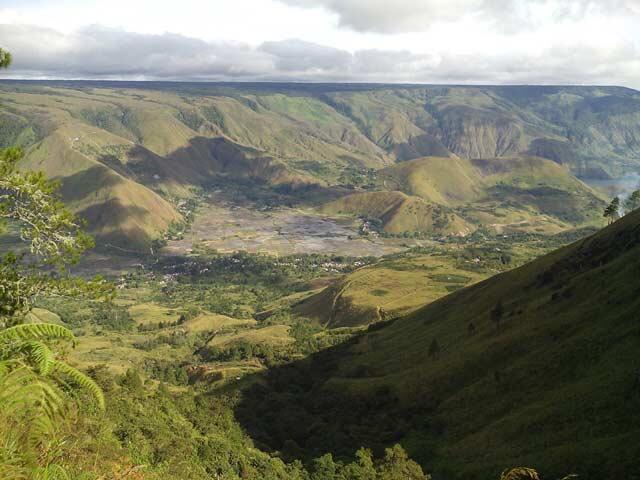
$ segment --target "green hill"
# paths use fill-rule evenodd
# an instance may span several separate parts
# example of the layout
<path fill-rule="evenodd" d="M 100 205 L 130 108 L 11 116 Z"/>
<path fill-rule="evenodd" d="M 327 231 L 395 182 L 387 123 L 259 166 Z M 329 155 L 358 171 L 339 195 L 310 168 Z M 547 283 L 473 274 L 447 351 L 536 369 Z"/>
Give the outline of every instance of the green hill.
<path fill-rule="evenodd" d="M 403 162 L 380 171 L 378 177 L 381 187 L 401 191 L 450 208 L 456 208 L 458 213 L 469 220 L 499 230 L 512 229 L 553 232 L 584 223 L 599 223 L 604 202 L 602 195 L 571 175 L 567 169 L 550 160 L 537 157 L 524 156 L 486 159 L 470 159 L 430 157 Z"/>
<path fill-rule="evenodd" d="M 329 328 L 365 325 L 396 317 L 413 311 L 424 305 L 466 285 L 482 280 L 492 273 L 486 268 L 478 268 L 476 272 L 462 267 L 455 257 L 433 252 L 427 253 L 405 254 L 398 258 L 391 257 L 368 267 L 361 268 L 341 278 L 321 291 L 296 303 L 292 309 L 297 315 L 314 320 Z"/>
<path fill-rule="evenodd" d="M 162 234 L 169 224 L 181 218 L 175 205 L 218 177 L 250 179 L 277 187 L 317 184 L 321 186 L 376 187 L 376 172 L 388 185 L 383 190 L 396 190 L 445 206 L 471 201 L 487 200 L 463 218 L 502 228 L 534 221 L 528 228 L 554 232 L 588 220 L 593 195 L 568 174 L 606 178 L 640 166 L 640 94 L 634 90 L 600 87 L 488 87 L 256 84 L 193 84 L 141 82 L 5 82 L 0 83 L 0 148 L 18 143 L 26 149 L 25 168 L 41 168 L 66 184 L 65 199 L 89 221 L 92 232 L 119 244 L 144 246 Z M 488 175 L 475 159 L 501 159 L 510 170 Z M 401 165 L 403 161 L 432 157 L 428 174 L 402 172 L 415 164 Z M 397 226 L 387 226 L 391 230 L 429 226 L 403 215 Z M 530 159 L 529 154 L 549 159 L 541 166 L 521 165 L 509 159 Z M 99 187 L 85 176 L 95 168 L 109 179 Z M 518 177 L 530 167 L 530 178 L 523 183 Z M 412 200 L 415 209 L 424 210 L 428 220 L 428 208 Z M 475 183 L 479 169 L 486 184 Z M 397 174 L 406 185 L 392 185 Z M 102 215 L 114 208 L 118 215 Z M 131 216 L 130 226 L 122 219 Z"/>
<path fill-rule="evenodd" d="M 334 91 L 326 94 L 330 104 L 354 120 L 368 137 L 400 160 L 431 156 L 444 156 L 443 151 L 465 158 L 488 158 L 529 154 L 545 157 L 566 165 L 576 174 L 587 177 L 617 175 L 631 164 L 637 165 L 640 158 L 640 145 L 638 141 L 640 110 L 640 95 L 634 90 L 612 87 L 567 87 L 515 86 L 495 87 L 431 86 L 370 89 L 366 91 Z"/>
<path fill-rule="evenodd" d="M 465 221 L 448 209 L 436 204 L 428 203 L 421 198 L 407 195 L 397 191 L 378 191 L 374 192 L 365 192 L 348 195 L 322 206 L 320 210 L 325 213 L 332 214 L 345 214 L 356 215 L 381 220 L 384 231 L 394 234 L 399 234 L 405 232 L 426 232 L 434 234 L 451 235 L 465 235 L 474 230 Z"/>
<path fill-rule="evenodd" d="M 585 478 L 636 478 L 640 473 L 640 422 L 636 413 L 640 405 L 638 309 L 640 305 L 640 210 L 594 235 L 530 263 L 451 294 L 395 322 L 377 324 L 351 342 L 323 352 L 310 359 L 269 372 L 264 385 L 254 387 L 238 410 L 239 419 L 257 440 L 292 457 L 296 451 L 286 449 L 294 444 L 310 454 L 327 450 L 346 453 L 350 444 L 363 444 L 376 449 L 398 440 L 437 478 L 494 479 L 505 465 L 528 465 L 539 469 L 545 478 L 556 478 L 573 471 Z"/>
<path fill-rule="evenodd" d="M 423 232 L 440 235 L 467 235 L 480 225 L 500 233 L 516 231 L 554 233 L 584 224 L 601 225 L 601 212 L 605 205 L 603 196 L 576 178 L 564 167 L 550 160 L 538 157 L 522 156 L 485 159 L 466 159 L 455 157 L 427 157 L 401 162 L 377 171 L 377 187 L 385 190 L 351 194 L 322 206 L 321 211 L 331 214 L 347 214 L 380 220 L 384 231 L 395 234 L 406 232 Z"/>

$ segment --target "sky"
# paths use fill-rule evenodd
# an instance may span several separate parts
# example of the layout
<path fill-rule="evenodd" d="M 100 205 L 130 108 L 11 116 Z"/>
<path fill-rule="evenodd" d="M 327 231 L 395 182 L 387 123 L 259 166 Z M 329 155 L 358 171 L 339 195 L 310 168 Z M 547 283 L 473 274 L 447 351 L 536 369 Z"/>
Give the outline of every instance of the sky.
<path fill-rule="evenodd" d="M 0 47 L 11 51 L 15 59 L 12 69 L 0 73 L 5 78 L 45 78 L 222 81 L 278 81 L 491 84 L 584 84 L 617 85 L 640 89 L 640 0 L 179 0 L 0 0 Z"/>

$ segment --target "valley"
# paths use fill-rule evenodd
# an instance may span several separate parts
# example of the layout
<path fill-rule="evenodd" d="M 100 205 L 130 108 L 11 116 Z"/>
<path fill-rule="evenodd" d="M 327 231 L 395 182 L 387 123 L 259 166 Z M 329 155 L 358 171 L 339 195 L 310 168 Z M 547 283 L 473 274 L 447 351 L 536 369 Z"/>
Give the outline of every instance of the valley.
<path fill-rule="evenodd" d="M 506 467 L 531 464 L 547 479 L 575 472 L 583 478 L 637 478 L 637 370 L 638 214 L 630 209 L 604 219 L 603 212 L 617 194 L 624 200 L 640 186 L 640 93 L 616 87 L 485 87 L 343 84 L 0 81 L 0 149 L 18 144 L 24 152 L 18 172 L 41 171 L 59 183 L 60 200 L 79 218 L 96 243 L 76 263 L 39 269 L 55 282 L 70 272 L 112 290 L 97 299 L 78 288 L 72 296 L 50 291 L 35 296 L 27 323 L 45 322 L 68 328 L 76 336 L 72 347 L 55 353 L 95 381 L 105 394 L 106 412 L 86 407 L 65 434 L 71 461 L 63 460 L 77 478 L 335 480 L 463 480 L 497 478 Z M 16 262 L 32 262 L 25 233 L 10 221 L 0 234 L 0 252 L 20 253 L 6 258 L 8 279 Z"/>
<path fill-rule="evenodd" d="M 328 217 L 313 211 L 281 205 L 272 206 L 244 205 L 227 201 L 220 191 L 214 191 L 195 213 L 195 219 L 188 232 L 179 240 L 169 240 L 163 252 L 172 255 L 190 253 L 196 244 L 224 253 L 232 253 L 238 251 L 276 255 L 285 255 L 311 253 L 351 256 L 380 256 L 406 249 L 406 242 L 361 236 L 361 222 L 354 218 Z"/>
<path fill-rule="evenodd" d="M 24 168 L 39 169 L 61 182 L 63 200 L 88 222 L 89 231 L 102 243 L 142 251 L 183 219 L 180 205 L 219 182 L 247 182 L 278 195 L 292 197 L 287 201 L 324 212 L 378 218 L 385 233 L 433 235 L 466 234 L 481 226 L 506 225 L 551 233 L 598 222 L 607 197 L 582 183 L 577 177 L 606 180 L 637 171 L 640 160 L 637 130 L 640 102 L 634 90 L 604 87 L 460 87 L 315 84 L 213 84 L 134 82 L 15 82 L 0 83 L 1 147 L 16 145 L 25 148 Z M 360 195 L 376 196 L 365 209 Z"/>

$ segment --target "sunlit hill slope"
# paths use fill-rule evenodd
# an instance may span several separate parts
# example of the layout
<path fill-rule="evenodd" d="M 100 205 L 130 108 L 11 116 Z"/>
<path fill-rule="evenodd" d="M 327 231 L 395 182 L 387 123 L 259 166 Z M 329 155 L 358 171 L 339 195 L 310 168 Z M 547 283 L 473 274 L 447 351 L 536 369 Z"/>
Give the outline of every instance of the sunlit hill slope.
<path fill-rule="evenodd" d="M 637 313 L 640 306 L 640 210 L 596 234 L 523 266 L 456 292 L 391 323 L 373 325 L 368 332 L 351 342 L 268 374 L 266 386 L 255 387 L 239 411 L 245 426 L 270 447 L 295 456 L 291 441 L 284 445 L 286 431 L 304 451 L 318 452 L 332 444 L 332 449 L 345 451 L 353 442 L 376 447 L 400 440 L 427 469 L 444 478 L 482 479 L 495 477 L 505 465 L 530 465 L 540 469 L 545 478 L 556 478 L 570 470 L 586 478 L 636 478 L 640 473 L 640 425 L 637 411 L 640 406 L 639 356 L 640 330 Z"/>
<path fill-rule="evenodd" d="M 557 204 L 554 191 L 539 191 L 534 175 L 542 174 L 545 188 L 549 177 L 560 176 L 571 192 L 555 186 L 570 212 L 549 212 L 551 231 L 562 229 L 575 217 L 582 222 L 589 192 L 570 183 L 571 175 L 605 178 L 640 164 L 640 95 L 635 91 L 621 88 L 571 87 L 454 87 L 361 85 L 207 84 L 135 82 L 7 82 L 0 84 L 0 146 L 22 145 L 26 152 L 25 168 L 38 168 L 62 181 L 65 200 L 89 222 L 90 230 L 102 240 L 132 246 L 145 246 L 182 217 L 175 205 L 218 177 L 239 178 L 294 189 L 309 184 L 342 186 L 371 189 L 366 172 L 381 172 L 383 183 L 373 182 L 376 189 L 397 190 L 441 206 L 457 202 L 457 198 L 483 202 L 481 212 L 494 207 L 483 200 L 513 204 L 502 221 L 475 211 L 467 218 L 481 223 L 512 224 L 524 221 L 522 208 L 548 214 L 549 204 Z M 447 159 L 429 167 L 432 186 L 422 180 L 398 184 L 393 181 L 409 168 L 391 165 L 425 157 Z M 405 214 L 387 224 L 389 231 L 430 227 L 429 208 L 410 200 L 425 213 L 409 221 Z M 535 168 L 525 190 L 518 177 L 532 156 L 547 158 L 547 164 Z M 488 164 L 505 166 L 497 175 L 485 173 L 485 166 L 472 159 L 493 159 Z M 479 169 L 485 181 L 479 186 L 472 180 Z M 465 227 L 457 220 L 452 230 Z M 409 173 L 407 181 L 421 174 Z"/>

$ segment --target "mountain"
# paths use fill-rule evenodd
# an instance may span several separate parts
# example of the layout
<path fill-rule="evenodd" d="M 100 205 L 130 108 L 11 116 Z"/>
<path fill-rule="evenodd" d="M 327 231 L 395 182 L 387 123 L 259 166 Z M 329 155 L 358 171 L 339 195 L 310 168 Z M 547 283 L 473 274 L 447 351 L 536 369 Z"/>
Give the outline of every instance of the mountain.
<path fill-rule="evenodd" d="M 537 157 L 521 156 L 515 157 L 476 159 L 429 157 L 399 163 L 378 172 L 378 181 L 382 187 L 405 192 L 444 207 L 455 208 L 457 213 L 469 221 L 499 230 L 512 229 L 556 232 L 574 225 L 600 221 L 603 204 L 602 195 L 571 175 L 567 169 L 550 160 Z"/>
<path fill-rule="evenodd" d="M 400 160 L 404 160 L 426 156 L 442 156 L 443 151 L 465 158 L 486 158 L 532 154 L 548 158 L 570 167 L 573 172 L 582 176 L 604 176 L 614 173 L 629 164 L 637 165 L 640 151 L 639 130 L 640 94 L 634 90 L 611 87 L 535 87 L 531 86 L 491 87 L 432 86 L 420 88 L 379 89 L 366 92 L 337 92 L 328 94 L 331 104 L 354 120 L 369 137 Z"/>
<path fill-rule="evenodd" d="M 219 177 L 249 179 L 270 186 L 292 189 L 311 184 L 363 188 L 376 186 L 375 173 L 408 160 L 430 157 L 446 158 L 464 171 L 451 173 L 463 177 L 469 166 L 459 160 L 543 157 L 566 168 L 561 175 L 607 178 L 638 168 L 640 161 L 640 94 L 632 90 L 609 87 L 460 87 L 456 86 L 301 84 L 221 84 L 142 82 L 47 82 L 3 81 L 0 85 L 0 147 L 17 144 L 26 148 L 25 168 L 41 168 L 62 182 L 66 199 L 88 221 L 91 232 L 116 244 L 142 247 L 161 235 L 171 223 L 182 220 L 178 204 Z M 521 203 L 523 192 L 496 190 L 494 196 Z M 463 178 L 460 195 L 476 195 L 478 186 L 467 187 Z M 540 191 L 523 194 L 540 209 Z M 443 203 L 425 194 L 426 203 Z M 101 177 L 99 185 L 86 179 Z M 117 215 L 103 215 L 115 208 Z M 410 196 L 417 194 L 397 188 Z M 575 199 L 562 197 L 571 204 Z"/>
<path fill-rule="evenodd" d="M 404 232 L 426 232 L 445 235 L 466 235 L 474 229 L 459 216 L 437 204 L 428 203 L 420 197 L 410 196 L 398 191 L 376 191 L 351 194 L 324 205 L 320 209 L 323 213 L 334 214 L 351 214 L 380 220 L 384 231 L 393 234 L 400 234 Z"/>
<path fill-rule="evenodd" d="M 371 219 L 377 219 L 385 232 L 395 234 L 406 232 L 423 232 L 432 234 L 465 236 L 480 226 L 499 232 L 516 231 L 554 233 L 584 224 L 599 224 L 605 203 L 603 196 L 570 174 L 566 168 L 550 160 L 538 157 L 521 156 L 485 159 L 466 159 L 455 157 L 427 157 L 401 162 L 377 171 L 377 188 L 384 190 L 355 193 L 323 205 L 320 210 L 325 213 L 349 214 Z"/>
<path fill-rule="evenodd" d="M 637 312 L 640 307 L 640 211 L 635 211 L 602 231 L 523 266 L 455 292 L 397 320 L 372 325 L 368 331 L 349 342 L 297 363 L 270 370 L 244 397 L 236 412 L 247 431 L 261 444 L 293 459 L 300 451 L 315 453 L 329 449 L 337 454 L 348 452 L 348 445 L 361 444 L 377 449 L 397 440 L 436 478 L 495 479 L 505 465 L 530 465 L 539 469 L 544 478 L 558 478 L 570 470 L 585 478 L 636 478 L 640 473 L 640 421 L 636 413 L 640 405 L 639 355 L 640 339 Z"/>

